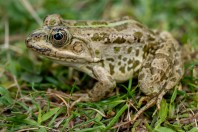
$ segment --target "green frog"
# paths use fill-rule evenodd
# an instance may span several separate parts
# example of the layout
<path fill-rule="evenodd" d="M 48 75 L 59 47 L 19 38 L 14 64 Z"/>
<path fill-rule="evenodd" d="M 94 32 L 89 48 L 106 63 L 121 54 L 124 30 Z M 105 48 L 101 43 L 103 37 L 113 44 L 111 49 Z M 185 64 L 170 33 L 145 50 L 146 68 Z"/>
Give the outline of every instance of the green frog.
<path fill-rule="evenodd" d="M 58 14 L 47 15 L 45 19 L 42 27 L 32 32 L 26 39 L 26 46 L 33 51 L 54 61 L 67 66 L 72 67 L 89 75 L 98 81 L 90 91 L 85 96 L 81 97 L 81 101 L 98 101 L 108 96 L 113 91 L 116 86 L 116 83 L 120 83 L 126 81 L 131 78 L 138 78 L 138 81 L 140 89 L 149 99 L 146 105 L 141 108 L 136 114 L 133 119 L 133 122 L 142 113 L 147 109 L 155 104 L 160 108 L 160 103 L 165 93 L 177 85 L 182 77 L 184 72 L 181 54 L 181 48 L 177 41 L 167 32 L 162 32 L 148 29 L 146 26 L 134 20 L 125 17 L 118 20 L 96 20 L 65 20 Z"/>

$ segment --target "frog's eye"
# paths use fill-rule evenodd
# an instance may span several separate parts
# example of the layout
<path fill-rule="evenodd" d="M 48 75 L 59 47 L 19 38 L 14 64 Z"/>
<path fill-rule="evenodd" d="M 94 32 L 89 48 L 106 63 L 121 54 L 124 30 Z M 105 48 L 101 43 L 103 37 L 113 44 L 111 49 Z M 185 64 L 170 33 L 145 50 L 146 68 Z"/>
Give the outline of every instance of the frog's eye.
<path fill-rule="evenodd" d="M 58 48 L 62 47 L 66 44 L 70 42 L 71 36 L 68 31 L 67 31 L 63 28 L 56 28 L 52 29 L 49 39 L 49 40 L 52 44 L 53 46 Z"/>
<path fill-rule="evenodd" d="M 62 33 L 58 32 L 55 34 L 53 35 L 55 36 L 53 36 L 55 40 L 58 40 L 56 41 L 63 39 L 63 37 L 64 37 Z"/>

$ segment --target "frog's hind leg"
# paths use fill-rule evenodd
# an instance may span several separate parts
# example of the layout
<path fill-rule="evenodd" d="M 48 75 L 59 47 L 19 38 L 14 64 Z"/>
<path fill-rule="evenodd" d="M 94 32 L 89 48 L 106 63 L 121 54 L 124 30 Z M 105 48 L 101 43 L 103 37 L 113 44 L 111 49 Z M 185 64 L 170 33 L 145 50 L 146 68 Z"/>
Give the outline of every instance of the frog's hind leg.
<path fill-rule="evenodd" d="M 141 71 L 139 72 L 139 76 L 138 78 L 140 86 L 141 91 L 148 96 L 151 97 L 150 101 L 146 102 L 148 103 L 138 111 L 133 120 L 135 119 L 142 113 L 147 109 L 154 105 L 155 104 L 157 104 L 157 107 L 160 108 L 160 103 L 163 97 L 166 93 L 168 91 L 176 86 L 181 78 L 183 74 L 183 65 L 181 57 L 180 48 L 176 40 L 173 39 L 171 35 L 163 31 L 160 35 L 160 42 L 159 46 L 155 52 L 154 54 L 148 54 L 148 55 L 144 63 L 143 63 Z"/>
<path fill-rule="evenodd" d="M 182 57 L 181 52 L 181 48 L 177 41 L 167 32 L 161 32 L 160 37 L 164 40 L 166 40 L 166 44 L 172 46 L 171 50 L 167 48 L 164 49 L 164 54 L 169 55 L 167 56 L 172 56 L 172 62 L 170 64 L 171 67 L 170 68 L 172 69 L 169 74 L 166 75 L 166 72 L 165 75 L 167 76 L 167 80 L 162 89 L 158 95 L 157 104 L 157 108 L 160 109 L 160 103 L 163 97 L 166 93 L 168 91 L 178 84 L 182 77 L 184 73 L 184 70 Z"/>

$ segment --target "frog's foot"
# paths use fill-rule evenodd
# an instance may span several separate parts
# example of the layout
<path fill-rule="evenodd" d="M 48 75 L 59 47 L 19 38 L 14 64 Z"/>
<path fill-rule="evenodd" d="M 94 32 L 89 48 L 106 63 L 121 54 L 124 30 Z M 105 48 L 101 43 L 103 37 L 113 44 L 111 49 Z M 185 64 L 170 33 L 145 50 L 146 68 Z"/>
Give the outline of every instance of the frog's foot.
<path fill-rule="evenodd" d="M 100 100 L 104 98 L 104 97 L 108 97 L 112 92 L 115 86 L 115 84 L 111 84 L 110 82 L 110 84 L 106 83 L 105 84 L 102 82 L 97 82 L 94 87 L 94 88 L 88 91 L 87 90 L 89 97 L 89 98 L 91 102 L 95 102 Z"/>
<path fill-rule="evenodd" d="M 139 110 L 138 111 L 134 116 L 132 120 L 131 119 L 131 123 L 132 123 L 145 111 L 151 107 L 156 104 L 157 108 L 157 110 L 160 110 L 160 106 L 163 96 L 166 94 L 167 90 L 165 90 L 167 89 L 163 90 L 157 95 L 153 97 L 147 96 L 141 97 L 138 103 L 140 105 L 143 103 L 141 102 L 147 101 L 146 105 L 144 106 Z"/>
<path fill-rule="evenodd" d="M 93 88 L 94 89 L 91 89 L 88 93 L 91 101 L 93 102 L 98 101 L 102 99 L 112 93 L 113 89 L 116 87 L 116 83 L 115 81 L 109 73 L 103 68 L 98 66 L 94 66 L 93 68 L 93 72 L 95 77 L 98 81 Z"/>
<path fill-rule="evenodd" d="M 153 97 L 153 98 L 149 100 L 145 106 L 144 106 L 139 110 L 138 111 L 134 116 L 130 122 L 132 123 L 130 124 L 133 124 L 141 114 L 149 108 L 156 104 L 157 100 L 157 97 Z M 140 100 L 141 102 L 141 99 Z"/>
<path fill-rule="evenodd" d="M 71 95 L 71 100 L 77 101 L 78 99 L 78 102 L 86 102 L 91 101 L 91 97 L 90 99 L 89 94 L 85 93 L 75 93 Z"/>

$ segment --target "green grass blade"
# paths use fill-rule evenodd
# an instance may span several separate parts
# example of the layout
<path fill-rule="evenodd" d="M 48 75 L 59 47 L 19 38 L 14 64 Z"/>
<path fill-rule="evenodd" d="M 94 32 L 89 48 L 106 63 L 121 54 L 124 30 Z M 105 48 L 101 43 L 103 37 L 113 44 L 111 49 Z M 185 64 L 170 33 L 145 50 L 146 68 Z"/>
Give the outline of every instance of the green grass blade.
<path fill-rule="evenodd" d="M 59 111 L 57 110 L 61 110 L 60 109 L 59 107 L 55 108 L 54 108 L 50 110 L 46 113 L 41 116 L 41 122 L 43 122 L 47 120 L 51 117 Z"/>
<path fill-rule="evenodd" d="M 119 119 L 119 118 L 125 111 L 128 107 L 128 106 L 126 103 L 118 112 L 110 122 L 107 126 L 105 130 L 107 130 L 111 128 Z"/>

